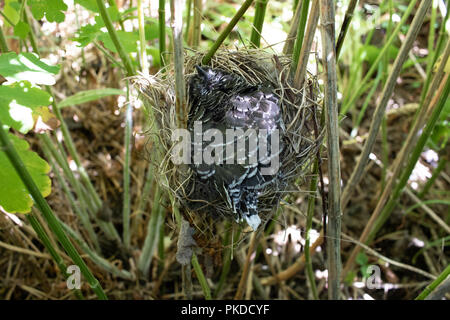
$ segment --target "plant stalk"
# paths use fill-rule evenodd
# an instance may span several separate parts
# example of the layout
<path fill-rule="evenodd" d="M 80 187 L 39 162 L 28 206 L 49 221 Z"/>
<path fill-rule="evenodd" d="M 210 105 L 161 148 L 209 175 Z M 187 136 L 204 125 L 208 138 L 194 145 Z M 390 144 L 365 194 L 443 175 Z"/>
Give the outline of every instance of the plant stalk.
<path fill-rule="evenodd" d="M 286 39 L 285 44 L 283 48 L 283 53 L 284 55 L 288 55 L 292 54 L 296 38 L 301 15 L 302 11 L 301 10 L 301 3 L 297 0 L 297 2 L 294 6 L 294 14 L 292 20 L 290 24 L 291 24 L 288 35 Z M 313 5 L 315 4 L 314 3 L 318 1 L 313 1 Z"/>
<path fill-rule="evenodd" d="M 406 22 L 415 7 L 417 0 L 411 0 L 409 5 L 402 18 L 383 47 L 367 73 L 364 77 L 359 83 L 358 89 L 354 90 L 354 94 L 350 98 L 347 103 L 343 106 L 340 113 L 345 114 L 364 90 L 362 89 L 371 78 L 374 72 L 376 71 L 381 60 L 388 51 L 400 31 L 401 28 Z M 404 46 L 406 42 L 406 39 L 405 41 L 402 46 Z M 406 53 L 406 54 L 410 51 L 407 51 Z M 400 56 L 400 52 L 398 56 Z"/>
<path fill-rule="evenodd" d="M 52 244 L 48 236 L 42 227 L 40 223 L 36 218 L 33 212 L 26 215 L 26 216 L 32 227 L 35 231 L 41 240 L 46 249 L 47 249 L 55 262 L 58 266 L 60 270 L 63 274 L 66 281 L 69 276 L 66 271 L 67 271 L 67 267 L 62 258 Z M 82 293 L 79 289 L 75 289 L 74 293 L 78 299 L 83 300 L 85 299 Z"/>
<path fill-rule="evenodd" d="M 339 121 L 337 99 L 337 88 L 335 34 L 335 18 L 334 1 L 330 0 L 320 0 L 320 16 L 322 27 L 323 62 L 325 75 L 324 104 L 324 110 L 326 118 L 328 167 L 329 182 L 328 207 L 328 217 L 327 234 L 330 240 L 327 242 L 328 262 L 328 276 L 329 286 L 328 295 L 329 299 L 339 300 L 340 296 L 340 282 L 341 264 L 340 249 L 341 227 L 341 205 L 340 201 L 341 191 L 340 185 L 341 181 L 340 166 L 339 135 L 339 130 L 338 123 Z"/>
<path fill-rule="evenodd" d="M 133 106 L 131 102 L 127 104 L 125 118 L 125 126 L 124 143 L 125 153 L 124 157 L 123 178 L 123 210 L 122 214 L 123 220 L 123 242 L 126 248 L 130 248 L 130 241 L 131 237 L 130 230 L 130 202 L 131 204 L 130 195 L 130 170 L 132 147 L 132 142 L 133 116 Z"/>
<path fill-rule="evenodd" d="M 170 0 L 171 16 L 171 22 L 174 50 L 175 85 L 176 97 L 176 110 L 178 125 L 179 128 L 185 128 L 186 118 L 186 91 L 184 79 L 184 58 L 183 45 L 182 28 L 183 24 L 182 17 L 182 0 Z"/>
<path fill-rule="evenodd" d="M 251 5 L 252 4 L 254 0 L 246 0 L 242 5 L 238 11 L 227 26 L 219 36 L 212 46 L 203 58 L 201 63 L 205 65 L 209 64 L 213 56 L 220 46 L 231 32 L 232 30 L 240 19 Z"/>
<path fill-rule="evenodd" d="M 407 164 L 400 177 L 399 181 L 395 186 L 394 190 L 390 196 L 389 200 L 383 208 L 384 202 L 380 201 L 387 197 L 384 192 L 362 234 L 360 237 L 359 242 L 364 243 L 371 241 L 387 219 L 394 208 L 400 195 L 403 190 L 416 163 L 419 158 L 423 148 L 429 137 L 448 97 L 450 86 L 450 82 L 448 74 L 447 74 L 441 85 L 435 100 L 431 107 L 432 112 L 430 118 L 425 127 L 416 144 Z M 344 270 L 344 274 L 348 272 L 352 267 L 357 255 L 361 249 L 358 245 L 353 250 L 347 262 Z M 439 102 L 436 101 L 439 96 Z"/>
<path fill-rule="evenodd" d="M 436 279 L 419 294 L 415 300 L 423 300 L 431 294 L 434 290 L 435 289 L 450 275 L 450 266 L 449 264 L 438 277 L 437 279 Z"/>
<path fill-rule="evenodd" d="M 251 35 L 250 41 L 253 47 L 258 48 L 260 47 L 260 43 L 262 31 L 267 5 L 269 0 L 257 0 L 255 6 L 255 14 L 253 22 L 253 27 Z"/>
<path fill-rule="evenodd" d="M 347 9 L 337 42 L 336 48 L 337 56 L 336 58 L 339 59 L 342 47 L 344 41 L 350 25 L 352 20 L 355 8 L 358 2 L 358 0 L 351 0 Z"/>
<path fill-rule="evenodd" d="M 319 7 L 319 1 L 313 1 L 311 8 L 304 40 L 302 45 L 298 63 L 297 66 L 294 79 L 294 83 L 297 89 L 301 88 L 305 79 L 307 68 L 308 61 L 314 38 L 319 19 L 320 12 Z"/>
<path fill-rule="evenodd" d="M 139 49 L 140 56 L 140 62 L 142 70 L 145 76 L 149 74 L 149 68 L 146 49 L 145 28 L 144 12 L 142 4 L 142 0 L 138 0 L 137 4 L 138 8 L 138 22 L 139 28 L 140 50 Z"/>
<path fill-rule="evenodd" d="M 160 227 L 163 221 L 163 207 L 160 203 L 161 199 L 161 192 L 159 186 L 156 186 L 152 208 L 150 218 L 147 225 L 147 232 L 141 254 L 139 258 L 138 264 L 138 268 L 143 275 L 147 278 L 148 277 L 151 261 L 158 244 Z"/>
<path fill-rule="evenodd" d="M 165 58 L 166 44 L 165 14 L 165 0 L 159 0 L 159 7 L 158 11 L 159 15 L 159 47 L 160 55 L 161 67 L 164 68 L 166 60 Z"/>
<path fill-rule="evenodd" d="M 192 46 L 195 50 L 199 47 L 201 38 L 201 31 L 202 11 L 202 0 L 193 0 L 193 37 Z"/>
<path fill-rule="evenodd" d="M 309 6 L 310 2 L 309 0 L 303 0 L 301 4 L 301 15 L 299 23 L 299 27 L 297 33 L 297 35 L 293 51 L 292 62 L 292 66 L 293 70 L 295 70 L 299 60 L 300 52 L 304 44 L 304 40 L 306 24 L 308 19 Z M 315 17 L 310 16 L 313 18 Z"/>
<path fill-rule="evenodd" d="M 342 194 L 342 208 L 345 209 L 355 188 L 360 181 L 370 153 L 371 153 L 376 140 L 381 123 L 384 116 L 386 107 L 396 85 L 397 79 L 408 56 L 408 54 L 419 31 L 432 0 L 424 0 L 421 4 L 419 9 L 415 16 L 411 26 L 399 52 L 384 88 L 381 97 L 382 97 L 374 113 L 370 127 L 369 134 L 357 164 Z M 382 54 L 380 53 L 379 57 L 381 60 Z"/>
<path fill-rule="evenodd" d="M 211 294 L 210 289 L 206 280 L 205 276 L 199 263 L 197 257 L 195 253 L 193 253 L 192 256 L 191 260 L 192 264 L 193 267 L 202 289 L 205 297 L 205 300 L 211 300 Z"/>
<path fill-rule="evenodd" d="M 38 208 L 43 215 L 53 233 L 54 233 L 65 250 L 74 262 L 80 269 L 99 299 L 108 299 L 97 279 L 93 275 L 62 229 L 61 225 L 56 218 L 51 209 L 39 190 L 25 166 L 16 150 L 10 141 L 8 136 L 5 130 L 1 129 L 0 132 L 0 142 L 5 153 L 33 199 Z M 3 124 L 0 119 L 0 128 L 3 128 Z"/>
<path fill-rule="evenodd" d="M 113 43 L 118 53 L 127 72 L 127 76 L 133 76 L 135 73 L 134 69 L 129 56 L 124 49 L 118 37 L 108 12 L 106 9 L 104 1 L 100 0 L 96 0 L 100 13 L 100 14 L 104 22 Z"/>
<path fill-rule="evenodd" d="M 9 51 L 8 45 L 7 44 L 6 39 L 4 35 L 2 27 L 0 27 L 0 51 L 1 53 L 5 53 Z"/>

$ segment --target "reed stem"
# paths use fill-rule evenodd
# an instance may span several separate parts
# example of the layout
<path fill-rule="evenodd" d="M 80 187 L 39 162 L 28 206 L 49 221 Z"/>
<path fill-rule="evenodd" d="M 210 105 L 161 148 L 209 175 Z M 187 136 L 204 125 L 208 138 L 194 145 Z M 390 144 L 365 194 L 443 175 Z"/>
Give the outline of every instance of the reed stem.
<path fill-rule="evenodd" d="M 201 30 L 202 10 L 202 0 L 194 0 L 193 4 L 193 35 L 192 46 L 195 50 L 199 47 L 201 38 Z"/>
<path fill-rule="evenodd" d="M 309 7 L 310 1 L 308 0 L 303 0 L 301 4 L 301 15 L 299 23 L 299 27 L 297 32 L 297 36 L 294 47 L 293 51 L 292 62 L 292 67 L 294 71 L 299 61 L 300 52 L 304 43 L 305 30 L 308 17 Z"/>
<path fill-rule="evenodd" d="M 267 6 L 269 0 L 257 0 L 255 6 L 255 14 L 253 22 L 253 27 L 250 40 L 251 44 L 256 48 L 260 48 L 260 43 L 263 25 Z"/>
<path fill-rule="evenodd" d="M 242 5 L 238 11 L 227 26 L 219 36 L 212 46 L 203 58 L 201 63 L 205 65 L 209 64 L 213 56 L 218 49 L 224 41 L 226 38 L 231 32 L 240 19 L 251 5 L 252 4 L 254 0 L 246 0 Z"/>
<path fill-rule="evenodd" d="M 324 109 L 326 120 L 328 167 L 329 184 L 328 203 L 328 215 L 327 234 L 329 238 L 327 242 L 328 264 L 328 278 L 329 286 L 328 295 L 329 299 L 339 300 L 340 296 L 340 284 L 341 264 L 340 249 L 341 227 L 341 190 L 340 185 L 341 181 L 340 166 L 339 133 L 339 121 L 337 99 L 336 51 L 335 44 L 335 18 L 334 1 L 330 0 L 320 0 L 320 16 L 322 27 L 323 62 L 325 75 L 324 104 Z"/>
<path fill-rule="evenodd" d="M 179 128 L 184 128 L 186 120 L 186 91 L 184 79 L 184 59 L 183 44 L 182 29 L 183 25 L 182 16 L 182 0 L 170 0 L 171 16 L 171 22 L 173 42 L 174 52 L 175 83 L 176 99 L 176 110 L 178 125 Z"/>
<path fill-rule="evenodd" d="M 339 58 L 343 44 L 352 20 L 355 8 L 358 2 L 358 0 L 351 0 L 347 9 L 341 29 L 339 35 L 337 42 L 336 49 L 336 54 L 337 54 L 336 58 L 339 59 Z"/>
<path fill-rule="evenodd" d="M 142 71 L 144 75 L 148 75 L 149 73 L 149 68 L 147 56 L 146 46 L 145 31 L 145 27 L 144 12 L 142 2 L 142 0 L 138 0 L 137 4 L 138 8 L 138 22 L 139 30 L 140 48 L 139 52 L 140 56 L 140 63 Z"/>
<path fill-rule="evenodd" d="M 122 214 L 123 220 L 123 242 L 126 248 L 130 248 L 130 238 L 131 240 L 130 228 L 130 168 L 132 148 L 132 144 L 133 116 L 133 107 L 132 102 L 127 104 L 125 118 L 125 126 L 124 143 L 125 153 L 124 157 L 123 178 L 123 210 Z"/>
<path fill-rule="evenodd" d="M 101 16 L 103 20 L 113 43 L 118 53 L 127 72 L 127 76 L 133 76 L 135 73 L 134 68 L 131 62 L 130 58 L 123 47 L 118 37 L 108 12 L 106 9 L 104 1 L 100 0 L 96 0 L 97 4 Z"/>
<path fill-rule="evenodd" d="M 159 7 L 158 11 L 159 15 L 159 49 L 160 53 L 161 67 L 164 68 L 166 61 L 165 57 L 166 45 L 166 35 L 165 30 L 166 32 L 165 21 L 165 0 L 159 0 Z"/>

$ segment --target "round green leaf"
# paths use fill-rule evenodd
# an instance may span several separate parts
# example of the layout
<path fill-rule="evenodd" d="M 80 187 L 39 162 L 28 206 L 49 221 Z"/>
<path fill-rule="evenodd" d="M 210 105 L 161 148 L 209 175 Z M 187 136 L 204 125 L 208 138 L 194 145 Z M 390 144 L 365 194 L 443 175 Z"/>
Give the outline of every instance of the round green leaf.
<path fill-rule="evenodd" d="M 123 47 L 125 51 L 129 53 L 138 51 L 137 50 L 137 42 L 139 39 L 138 33 L 134 32 L 126 32 L 120 30 L 116 32 L 117 36 Z M 105 32 L 101 34 L 99 38 L 103 43 L 106 48 L 114 52 L 118 52 L 115 46 L 112 41 L 108 32 Z"/>
<path fill-rule="evenodd" d="M 0 151 L 0 204 L 6 212 L 15 213 L 29 213 L 33 204 L 33 200 L 27 189 L 6 155 L 4 151 Z M 17 151 L 24 164 L 44 197 L 48 196 L 51 191 L 51 181 L 47 174 L 51 170 L 46 161 L 39 157 L 39 155 L 29 149 L 29 144 L 25 141 L 9 133 L 9 138 Z"/>
<path fill-rule="evenodd" d="M 15 25 L 14 30 L 14 34 L 22 39 L 25 39 L 27 36 L 30 30 L 30 28 L 28 24 L 22 21 L 20 21 Z"/>
<path fill-rule="evenodd" d="M 67 10 L 67 6 L 63 0 L 28 0 L 28 3 L 31 8 L 31 11 L 35 19 L 40 20 L 45 16 L 49 22 L 56 22 L 60 23 L 64 21 L 65 17 L 63 11 Z"/>
<path fill-rule="evenodd" d="M 55 80 L 54 75 L 59 74 L 60 66 L 52 66 L 39 59 L 34 53 L 23 53 L 17 54 L 14 52 L 9 52 L 4 54 L 0 55 L 0 74 L 10 82 L 26 80 L 34 84 L 51 85 L 55 84 Z"/>
<path fill-rule="evenodd" d="M 33 115 L 39 112 L 38 107 L 47 106 L 51 103 L 51 97 L 47 92 L 35 87 L 31 87 L 31 84 L 27 81 L 21 81 L 8 86 L 4 85 L 0 86 L 0 119 L 4 124 L 17 130 L 24 134 L 33 128 L 35 119 Z"/>
<path fill-rule="evenodd" d="M 100 29 L 95 25 L 87 24 L 79 29 L 77 32 L 77 36 L 71 40 L 78 42 L 80 47 L 84 47 L 93 42 L 100 33 Z"/>

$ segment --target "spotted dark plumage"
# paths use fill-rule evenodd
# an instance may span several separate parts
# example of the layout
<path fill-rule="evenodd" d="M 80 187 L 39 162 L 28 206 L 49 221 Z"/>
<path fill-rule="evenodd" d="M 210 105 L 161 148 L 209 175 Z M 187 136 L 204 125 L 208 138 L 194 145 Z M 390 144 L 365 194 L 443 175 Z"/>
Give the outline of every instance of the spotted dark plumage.
<path fill-rule="evenodd" d="M 282 140 L 283 126 L 279 101 L 270 88 L 263 85 L 250 85 L 241 76 L 218 69 L 196 66 L 197 73 L 190 78 L 188 89 L 190 111 L 188 118 L 188 127 L 191 133 L 192 141 L 192 162 L 191 167 L 194 173 L 192 192 L 190 198 L 198 201 L 192 203 L 202 203 L 204 207 L 209 208 L 204 203 L 212 203 L 219 200 L 226 203 L 228 211 L 239 221 L 243 219 L 256 231 L 261 221 L 258 214 L 258 197 L 263 189 L 277 179 L 277 174 L 263 175 L 261 170 L 269 166 L 271 160 L 281 152 L 282 148 Z M 225 133 L 228 129 L 240 129 L 244 132 L 248 129 L 254 129 L 257 134 L 258 143 L 256 149 L 250 146 L 249 136 L 244 136 L 245 146 L 244 157 L 239 159 L 237 149 L 239 137 L 233 138 L 234 150 L 234 156 L 227 158 Z M 201 163 L 194 163 L 194 151 L 218 142 L 223 146 L 222 162 L 209 164 Z M 209 129 L 217 129 L 222 132 L 224 137 L 223 141 L 203 142 L 199 144 L 195 142 L 195 125 L 202 124 L 201 135 Z M 277 129 L 279 133 L 279 150 L 278 154 L 271 154 L 271 136 Z M 261 144 L 266 142 L 268 153 L 263 157 L 258 157 L 257 162 L 250 161 Z M 267 130 L 267 135 L 260 136 L 261 129 Z"/>

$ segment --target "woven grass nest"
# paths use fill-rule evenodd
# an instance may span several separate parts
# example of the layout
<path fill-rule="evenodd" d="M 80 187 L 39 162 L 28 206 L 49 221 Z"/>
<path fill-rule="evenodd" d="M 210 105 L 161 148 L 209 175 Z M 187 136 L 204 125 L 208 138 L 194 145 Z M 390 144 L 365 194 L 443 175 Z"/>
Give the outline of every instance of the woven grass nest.
<path fill-rule="evenodd" d="M 274 55 L 261 50 L 253 49 L 251 50 L 230 51 L 226 50 L 218 51 L 211 60 L 209 67 L 240 75 L 251 85 L 265 84 L 273 88 L 273 93 L 278 97 L 285 129 L 283 140 L 284 147 L 279 157 L 281 165 L 279 172 L 280 178 L 276 184 L 269 185 L 262 190 L 258 198 L 258 210 L 261 223 L 259 230 L 272 218 L 278 207 L 280 199 L 291 193 L 299 193 L 298 185 L 306 175 L 310 173 L 310 165 L 316 156 L 317 149 L 323 136 L 317 120 L 319 92 L 316 78 L 308 75 L 303 87 L 299 90 L 293 87 L 289 72 L 291 61 L 289 57 Z M 133 78 L 134 84 L 140 92 L 149 117 L 157 122 L 157 129 L 149 133 L 151 153 L 159 148 L 159 154 L 152 160 L 155 165 L 159 185 L 165 188 L 176 200 L 181 213 L 189 223 L 203 234 L 217 235 L 219 222 L 224 220 L 235 221 L 233 213 L 224 201 L 219 200 L 212 203 L 206 203 L 201 199 L 192 199 L 192 180 L 193 172 L 188 165 L 175 165 L 171 160 L 171 152 L 174 145 L 171 139 L 172 131 L 177 128 L 177 118 L 175 109 L 175 78 L 173 65 L 168 65 L 164 70 L 152 76 L 138 76 Z M 185 83 L 189 84 L 189 78 L 196 74 L 195 65 L 201 65 L 204 53 L 185 50 Z M 188 115 L 190 106 L 188 101 L 186 113 Z"/>

